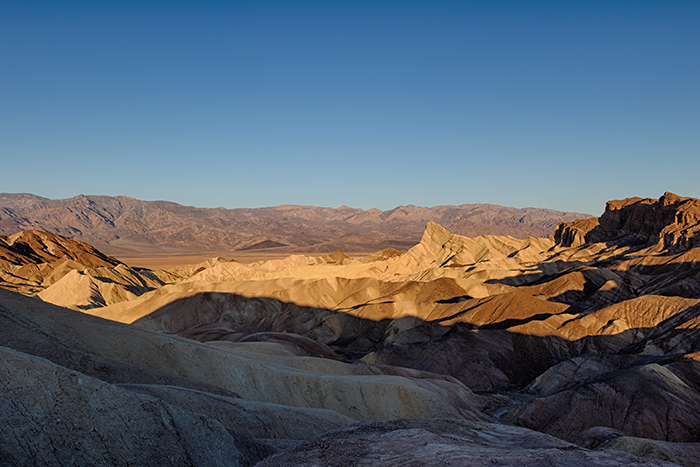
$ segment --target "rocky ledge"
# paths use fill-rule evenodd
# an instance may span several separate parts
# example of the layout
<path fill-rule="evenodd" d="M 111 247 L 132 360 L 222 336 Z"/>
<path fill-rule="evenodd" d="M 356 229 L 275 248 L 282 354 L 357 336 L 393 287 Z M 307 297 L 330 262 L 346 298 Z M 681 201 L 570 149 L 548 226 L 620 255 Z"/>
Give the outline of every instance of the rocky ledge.
<path fill-rule="evenodd" d="M 676 251 L 686 250 L 700 246 L 700 199 L 681 197 L 672 193 L 667 192 L 657 200 L 650 198 L 645 199 L 636 197 L 619 200 L 609 201 L 602 216 L 597 219 L 583 219 L 572 222 L 561 223 L 551 237 L 559 246 L 568 247 L 600 242 L 643 247 L 657 245 L 661 248 Z"/>

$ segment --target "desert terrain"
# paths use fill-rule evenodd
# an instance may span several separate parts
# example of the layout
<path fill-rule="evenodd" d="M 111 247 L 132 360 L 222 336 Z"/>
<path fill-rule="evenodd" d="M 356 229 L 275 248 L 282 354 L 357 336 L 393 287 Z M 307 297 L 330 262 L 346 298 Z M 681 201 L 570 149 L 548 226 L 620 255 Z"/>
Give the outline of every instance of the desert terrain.
<path fill-rule="evenodd" d="M 31 195 L 1 195 L 0 278 L 0 465 L 16 465 L 439 466 L 700 466 L 700 200 L 666 193 L 658 199 L 631 198 L 608 202 L 602 217 L 477 205 L 430 208 L 404 207 L 388 212 L 291 206 L 253 210 L 202 210 L 161 202 L 143 202 L 129 198 L 85 197 L 53 201 Z"/>

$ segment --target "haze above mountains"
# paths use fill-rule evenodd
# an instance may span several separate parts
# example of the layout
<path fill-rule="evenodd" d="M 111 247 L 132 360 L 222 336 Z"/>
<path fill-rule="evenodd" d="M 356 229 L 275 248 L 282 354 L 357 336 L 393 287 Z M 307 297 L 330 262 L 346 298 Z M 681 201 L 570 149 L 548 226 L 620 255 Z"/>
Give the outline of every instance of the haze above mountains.
<path fill-rule="evenodd" d="M 659 200 L 635 198 L 609 202 L 602 217 L 560 223 L 548 238 L 499 236 L 464 237 L 428 221 L 419 243 L 405 252 L 387 248 L 356 259 L 337 251 L 325 256 L 298 255 L 246 264 L 221 258 L 164 270 L 136 269 L 77 240 L 35 230 L 0 237 L 0 399 L 0 444 L 10 464 L 42 463 L 53 465 L 98 464 L 313 466 L 494 465 L 697 466 L 700 444 L 700 200 L 665 193 Z"/>

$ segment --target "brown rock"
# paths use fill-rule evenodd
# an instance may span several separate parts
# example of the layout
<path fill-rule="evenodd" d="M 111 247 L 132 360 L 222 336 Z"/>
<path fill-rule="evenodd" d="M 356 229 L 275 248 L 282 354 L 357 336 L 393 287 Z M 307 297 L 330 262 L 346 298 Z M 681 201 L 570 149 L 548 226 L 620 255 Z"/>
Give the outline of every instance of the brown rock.
<path fill-rule="evenodd" d="M 566 247 L 598 242 L 613 242 L 619 244 L 648 246 L 656 245 L 660 248 L 677 251 L 684 250 L 700 246 L 700 208 L 700 200 L 692 198 L 684 198 L 668 192 L 658 199 L 660 200 L 635 198 L 607 202 L 605 211 L 598 221 L 591 219 L 560 224 L 551 237 L 558 245 Z"/>
<path fill-rule="evenodd" d="M 115 267 L 121 262 L 100 252 L 86 243 L 43 231 L 28 230 L 13 235 L 5 236 L 0 236 L 0 259 L 15 264 L 35 264 L 51 262 L 62 260 L 72 260 L 86 267 Z"/>

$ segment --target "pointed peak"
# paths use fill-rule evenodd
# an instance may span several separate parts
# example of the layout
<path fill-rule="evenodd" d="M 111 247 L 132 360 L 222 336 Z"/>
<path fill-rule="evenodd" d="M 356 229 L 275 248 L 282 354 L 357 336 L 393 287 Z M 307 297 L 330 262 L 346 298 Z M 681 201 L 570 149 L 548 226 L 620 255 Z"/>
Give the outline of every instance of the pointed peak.
<path fill-rule="evenodd" d="M 440 246 L 444 245 L 453 235 L 453 234 L 443 227 L 438 224 L 434 222 L 430 221 L 426 226 L 421 242 L 423 244 L 431 243 L 432 244 L 437 244 Z"/>
<path fill-rule="evenodd" d="M 453 235 L 449 231 L 440 225 L 432 221 L 431 221 L 426 224 L 425 232 L 427 233 L 436 234 L 434 233 Z"/>
<path fill-rule="evenodd" d="M 677 203 L 683 201 L 685 201 L 689 198 L 684 198 L 680 196 L 670 192 L 665 192 L 660 198 L 659 200 L 662 206 L 669 206 Z"/>

